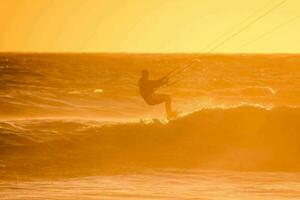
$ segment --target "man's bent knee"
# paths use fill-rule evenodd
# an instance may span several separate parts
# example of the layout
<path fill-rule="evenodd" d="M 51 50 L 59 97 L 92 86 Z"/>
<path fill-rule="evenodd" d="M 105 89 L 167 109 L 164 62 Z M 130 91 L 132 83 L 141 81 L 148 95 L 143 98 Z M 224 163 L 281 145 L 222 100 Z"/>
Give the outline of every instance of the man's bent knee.
<path fill-rule="evenodd" d="M 165 101 L 168 103 L 172 102 L 171 101 L 171 97 L 168 95 L 165 96 Z"/>

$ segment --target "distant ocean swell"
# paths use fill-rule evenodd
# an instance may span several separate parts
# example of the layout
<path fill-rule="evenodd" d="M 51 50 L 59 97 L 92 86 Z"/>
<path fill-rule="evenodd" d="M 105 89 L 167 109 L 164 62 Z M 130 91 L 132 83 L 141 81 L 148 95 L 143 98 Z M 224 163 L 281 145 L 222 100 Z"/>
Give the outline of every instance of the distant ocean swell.
<path fill-rule="evenodd" d="M 300 171 L 300 108 L 280 107 L 268 110 L 263 108 L 248 106 L 223 109 L 219 108 L 201 110 L 166 124 L 156 122 L 148 124 L 142 122 L 138 123 L 108 124 L 93 121 L 51 120 L 34 120 L 6 121 L 0 122 L 0 161 L 1 175 L 8 171 L 13 171 L 18 174 L 35 175 L 42 173 L 53 175 L 108 173 L 120 172 L 132 169 L 153 168 L 204 168 L 215 169 L 285 171 Z"/>
<path fill-rule="evenodd" d="M 32 118 L 95 118 L 103 120 L 120 120 L 133 119 L 150 116 L 161 117 L 164 113 L 162 106 L 151 107 L 147 106 L 140 97 L 137 84 L 142 69 L 147 68 L 151 73 L 151 79 L 157 79 L 173 70 L 191 66 L 187 70 L 172 77 L 170 81 L 178 82 L 170 87 L 161 88 L 158 92 L 171 94 L 173 101 L 174 109 L 185 111 L 200 104 L 216 106 L 221 105 L 238 105 L 243 103 L 278 106 L 299 106 L 300 88 L 299 80 L 300 74 L 299 66 L 300 62 L 299 55 L 232 55 L 178 54 L 163 55 L 159 54 L 140 55 L 132 54 L 9 54 L 1 53 L 0 58 L 0 120 Z"/>

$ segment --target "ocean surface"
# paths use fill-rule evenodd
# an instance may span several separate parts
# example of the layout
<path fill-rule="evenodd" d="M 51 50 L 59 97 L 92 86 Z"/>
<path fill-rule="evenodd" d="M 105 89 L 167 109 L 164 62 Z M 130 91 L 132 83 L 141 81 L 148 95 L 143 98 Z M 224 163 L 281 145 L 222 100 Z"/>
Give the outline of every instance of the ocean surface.
<path fill-rule="evenodd" d="M 270 199 L 275 200 L 300 199 L 300 56 L 279 54 L 275 55 L 224 55 L 202 54 L 29 54 L 1 53 L 0 58 L 0 199 L 200 199 L 211 200 Z M 173 108 L 180 113 L 180 118 L 170 121 L 166 119 L 163 105 L 149 106 L 140 98 L 137 84 L 141 70 L 145 68 L 149 69 L 151 78 L 160 78 L 175 69 L 184 69 L 170 78 L 171 85 L 160 88 L 158 92 L 171 95 Z"/>

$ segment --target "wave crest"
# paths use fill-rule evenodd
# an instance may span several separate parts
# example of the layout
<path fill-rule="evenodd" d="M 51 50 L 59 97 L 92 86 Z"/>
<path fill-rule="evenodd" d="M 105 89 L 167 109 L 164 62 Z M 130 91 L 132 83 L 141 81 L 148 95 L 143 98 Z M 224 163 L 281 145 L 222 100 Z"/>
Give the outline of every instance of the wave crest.
<path fill-rule="evenodd" d="M 0 147 L 2 152 L 1 159 L 6 163 L 7 169 L 11 168 L 21 170 L 32 170 L 33 166 L 39 166 L 44 169 L 62 173 L 63 169 L 77 169 L 83 172 L 87 171 L 120 170 L 124 168 L 181 167 L 212 168 L 247 170 L 300 170 L 299 146 L 300 114 L 300 109 L 287 107 L 268 109 L 250 106 L 243 106 L 229 109 L 206 109 L 198 111 L 166 124 L 156 122 L 151 124 L 139 123 L 117 124 L 101 124 L 91 121 L 38 121 L 10 124 L 6 122 L 1 122 Z"/>

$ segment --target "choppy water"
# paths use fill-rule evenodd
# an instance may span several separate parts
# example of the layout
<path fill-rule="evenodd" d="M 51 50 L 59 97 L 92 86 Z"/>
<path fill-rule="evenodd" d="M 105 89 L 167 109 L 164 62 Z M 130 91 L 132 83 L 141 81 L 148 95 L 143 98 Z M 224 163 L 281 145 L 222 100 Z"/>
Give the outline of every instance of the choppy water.
<path fill-rule="evenodd" d="M 159 78 L 174 68 L 186 66 L 192 64 L 192 66 L 181 75 L 174 77 L 172 81 L 181 80 L 170 88 L 162 88 L 161 92 L 170 93 L 175 101 L 177 110 L 184 111 L 205 106 L 234 105 L 241 103 L 254 103 L 268 106 L 275 105 L 299 106 L 300 84 L 299 56 L 284 55 L 254 56 L 223 56 L 177 55 L 170 56 L 162 55 L 124 55 L 120 54 L 88 55 L 74 55 L 70 54 L 64 55 L 13 55 L 0 55 L 0 92 L 1 118 L 16 117 L 22 118 L 27 117 L 78 117 L 104 119 L 122 119 L 161 116 L 162 110 L 160 106 L 154 108 L 146 105 L 139 96 L 137 85 L 141 69 L 149 67 L 153 78 Z M 201 62 L 195 62 L 197 58 Z"/>
<path fill-rule="evenodd" d="M 300 56 L 294 55 L 138 55 L 116 54 L 59 54 L 55 55 L 37 54 L 0 54 L 0 175 L 1 179 L 0 192 L 0 199 L 40 199 L 46 196 L 50 199 L 219 199 L 298 199 L 300 188 L 300 157 L 300 136 Z M 177 67 L 183 67 L 192 64 L 184 73 L 171 78 L 178 83 L 161 89 L 160 92 L 172 94 L 175 110 L 190 113 L 179 119 L 166 123 L 150 120 L 154 118 L 164 119 L 163 106 L 147 106 L 138 95 L 137 82 L 142 68 L 149 68 L 153 78 L 157 78 Z"/>
<path fill-rule="evenodd" d="M 123 175 L 107 176 L 98 176 L 78 178 L 64 179 L 56 181 L 42 181 L 38 180 L 29 182 L 25 181 L 0 183 L 0 189 L 3 191 L 0 194 L 1 199 L 12 199 L 17 200 L 30 199 L 54 199 L 58 200 L 79 199 L 105 199 L 109 200 L 122 199 L 158 199 L 162 200 L 169 199 L 179 199 L 232 200 L 240 199 L 247 200 L 296 200 L 300 198 L 300 174 L 296 173 L 242 172 L 223 171 L 179 170 L 166 169 L 164 170 L 156 170 L 140 173 Z"/>

